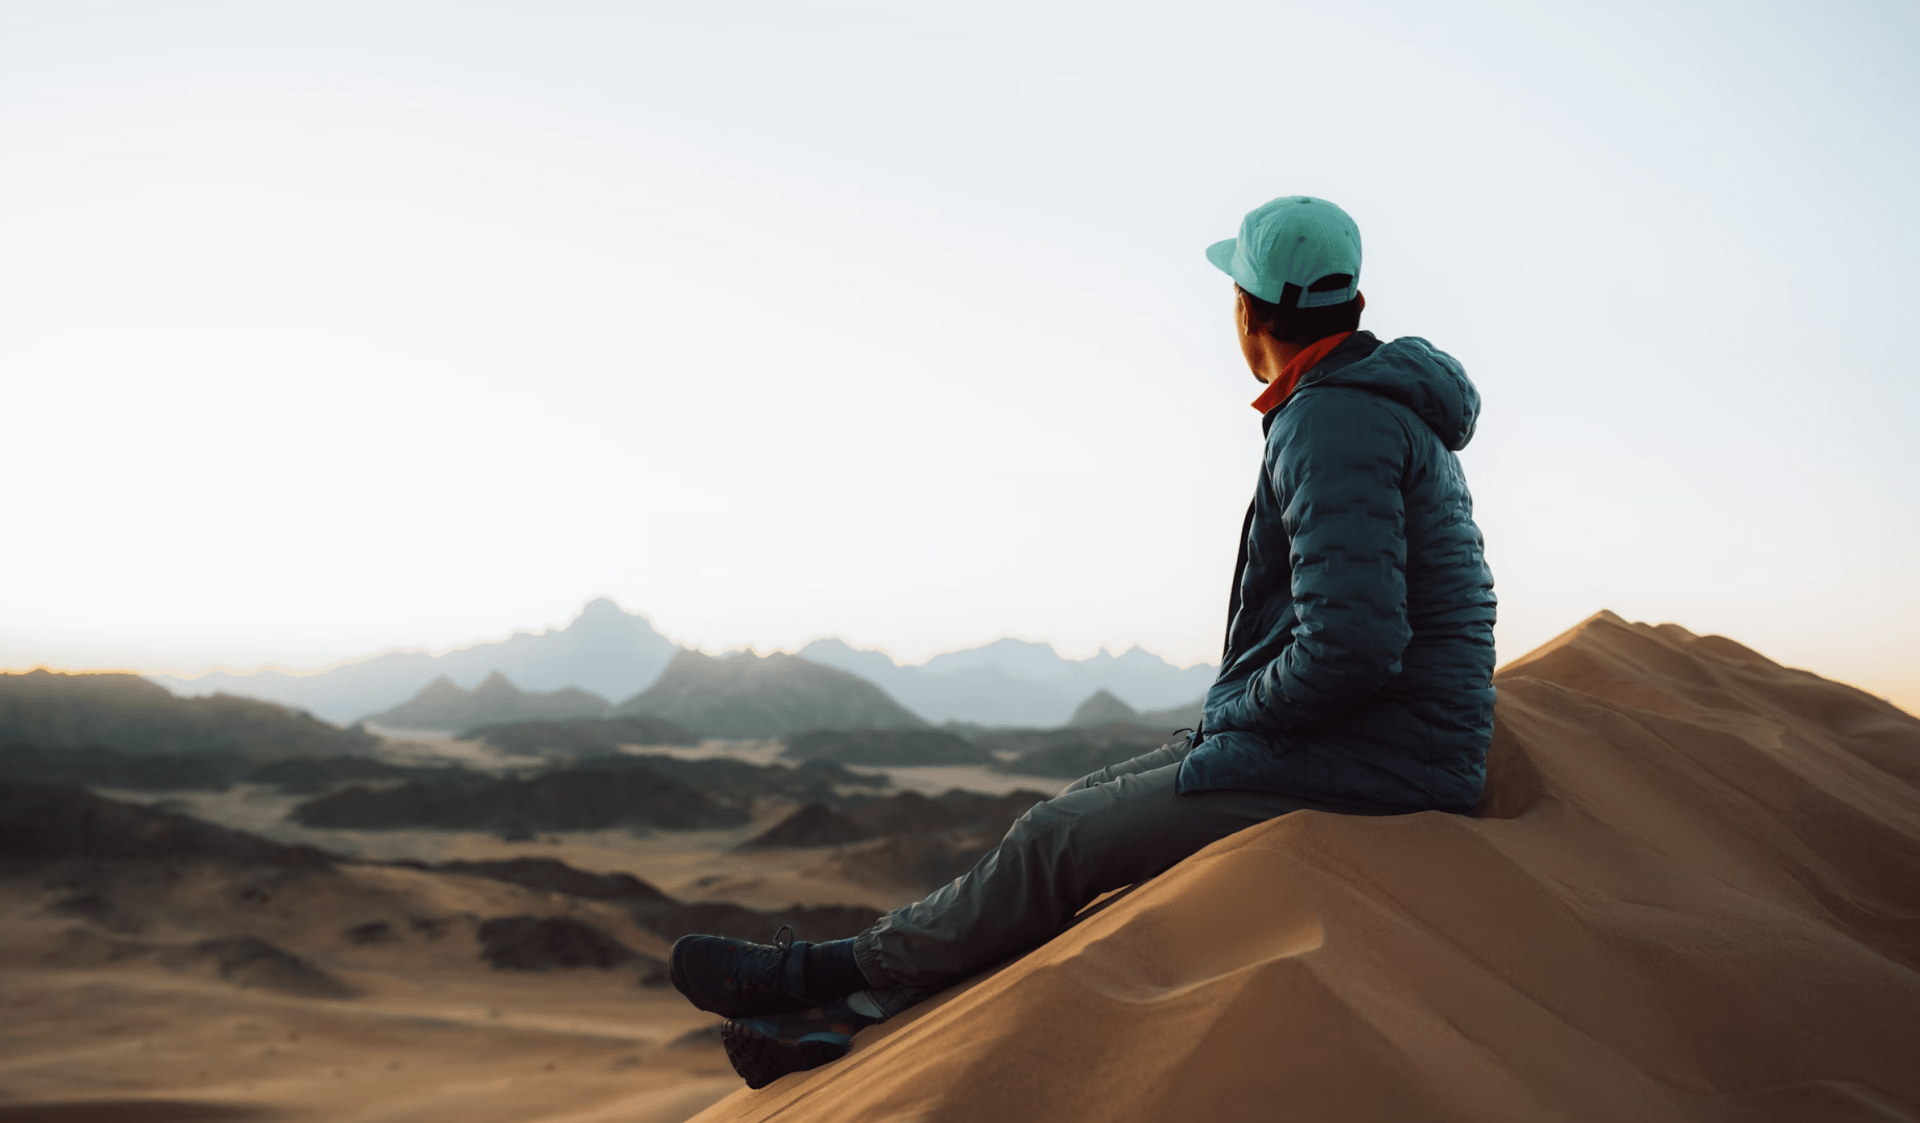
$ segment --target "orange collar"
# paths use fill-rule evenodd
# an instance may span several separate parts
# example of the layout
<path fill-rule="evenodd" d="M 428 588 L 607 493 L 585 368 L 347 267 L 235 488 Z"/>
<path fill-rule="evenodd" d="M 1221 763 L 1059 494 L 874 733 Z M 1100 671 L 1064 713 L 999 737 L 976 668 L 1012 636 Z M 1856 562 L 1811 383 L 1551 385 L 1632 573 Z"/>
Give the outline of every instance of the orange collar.
<path fill-rule="evenodd" d="M 1251 404 L 1262 416 L 1278 407 L 1295 389 L 1301 377 L 1340 344 L 1349 338 L 1353 332 L 1344 332 L 1320 339 L 1301 351 L 1283 367 L 1279 374 Z"/>

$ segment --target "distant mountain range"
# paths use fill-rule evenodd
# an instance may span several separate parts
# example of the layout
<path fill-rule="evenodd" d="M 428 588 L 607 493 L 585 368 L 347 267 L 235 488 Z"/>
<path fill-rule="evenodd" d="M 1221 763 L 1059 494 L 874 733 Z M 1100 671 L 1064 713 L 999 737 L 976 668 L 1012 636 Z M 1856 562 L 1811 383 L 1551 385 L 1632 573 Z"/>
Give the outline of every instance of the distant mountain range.
<path fill-rule="evenodd" d="M 971 649 L 939 655 L 920 665 L 900 666 L 882 652 L 855 648 L 836 638 L 805 645 L 798 654 L 814 662 L 840 668 L 875 683 L 913 711 L 933 722 L 955 721 L 994 726 L 1054 727 L 1068 722 L 1078 705 L 1103 689 L 1139 712 L 1189 705 L 1205 693 L 1218 669 L 1207 663 L 1181 669 L 1136 646 L 1118 657 L 1103 651 L 1085 660 L 1065 660 L 1050 645 L 1008 638 Z"/>
<path fill-rule="evenodd" d="M 774 738 L 811 729 L 872 729 L 924 727 L 927 723 L 901 706 L 877 686 L 853 674 L 781 652 L 761 657 L 747 651 L 717 658 L 690 651 L 682 651 L 652 687 L 619 705 L 620 714 L 661 718 L 711 737 L 733 739 Z"/>
<path fill-rule="evenodd" d="M 189 678 L 161 674 L 148 677 L 181 695 L 201 695 L 218 691 L 264 699 L 307 710 L 324 720 L 343 723 L 371 717 L 407 701 L 438 676 L 470 690 L 498 671 L 523 690 L 542 691 L 576 688 L 607 698 L 627 698 L 655 681 L 680 648 L 654 630 L 647 618 L 625 612 L 608 598 L 592 600 L 565 629 L 517 633 L 503 641 L 473 645 L 436 656 L 421 652 L 391 652 L 345 664 L 311 675 L 266 671 L 243 674 L 216 672 Z"/>
<path fill-rule="evenodd" d="M 527 692 L 519 689 L 497 670 L 471 691 L 463 689 L 445 676 L 437 677 L 406 703 L 366 718 L 368 722 L 395 729 L 456 730 L 507 723 L 602 718 L 611 714 L 613 705 L 599 695 L 571 688 L 550 692 Z"/>
<path fill-rule="evenodd" d="M 389 714 L 441 677 L 460 690 L 473 691 L 497 672 L 521 691 L 539 695 L 573 688 L 606 700 L 630 700 L 653 687 L 681 649 L 655 630 L 648 620 L 603 598 L 590 602 L 566 628 L 517 633 L 505 640 L 462 648 L 436 656 L 421 652 L 391 652 L 307 675 L 272 670 L 243 674 L 215 672 L 191 678 L 157 674 L 149 678 L 184 696 L 222 692 L 282 703 L 339 724 L 364 719 L 399 726 Z M 1137 647 L 1117 656 L 1104 651 L 1085 660 L 1065 660 L 1047 644 L 1005 638 L 977 648 L 938 655 L 922 664 L 902 666 L 880 651 L 858 649 L 837 638 L 808 643 L 798 654 L 808 662 L 846 672 L 876 686 L 918 720 L 1000 726 L 1054 727 L 1068 721 L 1078 705 L 1103 689 L 1131 710 L 1146 712 L 1191 704 L 1212 682 L 1216 669 L 1207 663 L 1181 669 Z M 536 720 L 519 714 L 494 720 Z M 465 728 L 435 724 L 411 728 Z"/>

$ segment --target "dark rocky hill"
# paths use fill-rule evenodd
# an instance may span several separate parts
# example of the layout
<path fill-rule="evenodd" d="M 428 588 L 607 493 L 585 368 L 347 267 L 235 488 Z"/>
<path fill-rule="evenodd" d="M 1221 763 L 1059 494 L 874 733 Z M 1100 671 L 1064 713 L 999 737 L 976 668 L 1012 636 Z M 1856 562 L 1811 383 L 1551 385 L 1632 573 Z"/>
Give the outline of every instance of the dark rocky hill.
<path fill-rule="evenodd" d="M 475 780 L 479 775 L 454 766 L 398 766 L 365 756 L 296 757 L 262 763 L 228 752 L 137 754 L 99 748 L 46 750 L 24 745 L 0 746 L 0 778 L 25 782 L 140 791 L 225 791 L 238 781 L 273 786 L 288 794 L 316 794 L 343 783 L 354 781 L 416 779 L 426 782 L 450 783 Z"/>
<path fill-rule="evenodd" d="M 741 850 L 795 849 L 834 845 L 866 840 L 873 835 L 864 827 L 822 803 L 810 801 L 767 830 L 742 845 Z"/>
<path fill-rule="evenodd" d="M 1124 722 L 1170 733 L 1178 729 L 1196 727 L 1200 724 L 1204 698 L 1184 705 L 1142 712 L 1137 711 L 1107 691 L 1101 690 L 1083 701 L 1066 724 L 1066 728 L 1094 728 Z"/>
<path fill-rule="evenodd" d="M 49 750 L 18 744 L 0 747 L 0 778 L 27 782 L 75 785 L 145 791 L 224 791 L 255 768 L 254 762 L 243 756 L 229 752 L 132 754 L 94 747 Z"/>
<path fill-rule="evenodd" d="M 312 847 L 286 846 L 167 811 L 102 798 L 77 787 L 0 781 L 0 864 L 12 866 L 63 860 L 107 861 L 118 860 L 160 861 L 199 860 L 314 869 L 329 867 L 337 859 Z"/>
<path fill-rule="evenodd" d="M 763 766 L 724 757 L 689 760 L 657 755 L 619 755 L 592 759 L 523 776 L 496 777 L 457 769 L 410 770 L 407 783 L 381 788 L 354 784 L 295 806 L 291 817 L 306 826 L 341 829 L 435 829 L 486 830 L 514 836 L 530 832 L 614 828 L 696 829 L 734 826 L 746 822 L 755 803 L 766 798 L 837 803 L 848 798 L 841 791 L 888 786 L 885 777 L 861 776 L 831 762 Z"/>
<path fill-rule="evenodd" d="M 451 862 L 429 867 L 416 863 L 399 864 L 446 873 L 487 878 L 589 900 L 630 902 L 630 914 L 638 925 L 670 942 L 685 934 L 704 933 L 768 942 L 782 925 L 791 925 L 800 940 L 827 940 L 855 935 L 877 920 L 879 911 L 862 906 L 829 905 L 793 906 L 778 910 L 759 910 L 729 902 L 676 900 L 644 881 L 625 873 L 598 874 L 573 868 L 555 859 L 518 859 L 505 861 Z M 523 917 L 495 929 L 506 955 L 525 958 L 530 970 L 560 965 L 569 947 L 600 946 L 593 936 L 557 926 L 535 927 Z M 663 970 L 648 980 L 649 985 L 667 985 Z"/>
<path fill-rule="evenodd" d="M 240 987 L 254 987 L 307 998 L 337 999 L 353 997 L 357 992 L 341 980 L 270 942 L 253 936 L 233 936 L 200 941 L 163 957 L 177 967 L 202 965 L 224 980 Z"/>
<path fill-rule="evenodd" d="M 703 791 L 719 801 L 746 808 L 761 798 L 776 796 L 794 799 L 838 801 L 838 790 L 850 788 L 881 789 L 891 785 L 886 777 L 854 773 L 840 764 L 829 761 L 806 761 L 793 766 L 783 764 L 761 765 L 724 757 L 689 759 L 649 754 L 635 754 L 592 759 L 573 766 L 580 771 L 647 770 Z"/>
<path fill-rule="evenodd" d="M 521 915 L 488 919 L 479 924 L 476 935 L 482 946 L 481 956 L 497 970 L 542 971 L 558 968 L 585 968 L 610 969 L 641 959 L 639 954 L 600 930 L 574 917 Z M 661 966 L 657 960 L 650 965 Z"/>
<path fill-rule="evenodd" d="M 781 653 L 762 657 L 746 651 L 717 658 L 685 650 L 673 659 L 654 685 L 620 704 L 620 714 L 662 718 L 709 737 L 740 739 L 774 738 L 814 729 L 921 728 L 927 724 L 873 684 L 850 673 Z"/>
<path fill-rule="evenodd" d="M 22 745 L 44 750 L 97 748 L 132 754 L 229 753 L 257 760 L 363 753 L 376 745 L 378 739 L 358 728 L 341 729 L 280 705 L 226 695 L 179 699 L 163 687 L 136 676 L 121 674 L 68 674 L 38 670 L 20 674 L 0 674 L 0 744 Z"/>
<path fill-rule="evenodd" d="M 603 718 L 613 709 L 604 698 L 580 689 L 567 688 L 545 693 L 522 691 L 497 670 L 469 692 L 444 676 L 436 678 L 406 703 L 367 717 L 363 720 L 392 728 L 450 731 L 507 723 Z"/>
<path fill-rule="evenodd" d="M 368 757 L 317 757 L 272 762 L 252 768 L 241 778 L 249 782 L 271 785 L 288 794 L 317 794 L 344 783 L 358 781 L 412 779 L 451 783 L 473 778 L 474 774 L 453 766 L 410 767 L 394 765 Z"/>
<path fill-rule="evenodd" d="M 527 857 L 502 860 L 444 862 L 428 868 L 447 873 L 485 878 L 585 899 L 659 903 L 673 900 L 649 883 L 625 872 L 597 873 L 575 869 L 556 859 Z"/>
<path fill-rule="evenodd" d="M 1151 728 L 1166 730 L 1170 732 L 1186 728 L 1198 728 L 1202 723 L 1204 697 L 1184 705 L 1142 712 L 1137 719 L 1138 723 Z"/>
<path fill-rule="evenodd" d="M 839 849 L 823 866 L 823 870 L 858 884 L 889 888 L 908 888 L 924 893 L 935 890 L 975 867 L 980 858 L 997 844 L 1000 836 L 988 831 L 888 836 Z"/>
<path fill-rule="evenodd" d="M 991 752 L 952 732 L 935 729 L 852 729 L 848 730 L 814 730 L 790 736 L 781 755 L 794 760 L 823 760 L 852 765 L 924 765 L 991 764 L 997 759 Z"/>
<path fill-rule="evenodd" d="M 864 885 L 931 891 L 970 869 L 1003 838 L 1010 824 L 1045 795 L 1034 791 L 1017 791 L 999 797 L 955 790 L 933 798 L 909 792 L 850 804 L 837 812 L 811 806 L 802 808 L 742 848 L 835 846 L 820 870 Z"/>
<path fill-rule="evenodd" d="M 1169 741 L 1170 733 L 1131 722 L 1118 722 L 1099 727 L 1078 729 L 994 731 L 977 738 L 979 745 L 1012 756 L 997 766 L 1000 770 L 1018 774 L 1070 779 L 1081 777 L 1111 764 L 1120 763 L 1157 748 Z"/>
<path fill-rule="evenodd" d="M 290 816 L 304 826 L 324 828 L 367 829 L 424 828 L 493 831 L 512 838 L 533 832 L 627 828 L 697 829 L 736 826 L 749 820 L 746 812 L 651 770 L 637 767 L 611 771 L 555 770 L 529 778 L 482 779 L 470 784 L 430 784 L 415 780 L 380 790 L 355 785 L 297 805 Z"/>
<path fill-rule="evenodd" d="M 480 740 L 508 752 L 581 757 L 610 754 L 627 745 L 693 745 L 699 743 L 699 736 L 672 722 L 652 717 L 621 716 L 612 718 L 528 721 L 485 725 L 461 731 L 457 736 L 464 740 Z"/>
<path fill-rule="evenodd" d="M 1036 791 L 1018 791 L 997 797 L 955 789 L 933 798 L 914 792 L 901 792 L 882 798 L 848 799 L 837 808 L 811 802 L 743 845 L 742 849 L 799 848 L 843 844 L 893 836 L 984 832 L 996 841 L 1016 818 L 1047 796 Z"/>
<path fill-rule="evenodd" d="M 1139 722 L 1140 713 L 1105 689 L 1098 691 L 1079 704 L 1065 725 L 1071 728 L 1095 727 L 1116 722 Z"/>
<path fill-rule="evenodd" d="M 848 808 L 844 814 L 868 831 L 870 837 L 905 834 L 932 833 L 948 830 L 985 828 L 1003 833 L 1012 822 L 1036 803 L 1049 798 L 1045 793 L 1023 790 L 997 795 L 954 789 L 932 798 L 912 791 L 899 792 L 884 798 L 871 798 Z"/>

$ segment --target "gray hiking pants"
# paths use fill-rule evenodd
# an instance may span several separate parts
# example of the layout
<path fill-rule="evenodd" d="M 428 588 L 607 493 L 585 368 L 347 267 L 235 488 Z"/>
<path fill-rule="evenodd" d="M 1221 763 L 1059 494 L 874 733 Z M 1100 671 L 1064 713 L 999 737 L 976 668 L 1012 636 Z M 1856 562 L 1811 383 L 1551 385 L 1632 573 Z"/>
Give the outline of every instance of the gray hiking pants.
<path fill-rule="evenodd" d="M 1038 803 L 1016 821 L 1000 844 L 967 873 L 918 902 L 890 912 L 854 940 L 854 957 L 873 986 L 876 1003 L 890 1016 L 964 976 L 1019 951 L 1039 945 L 1065 929 L 1077 912 L 1103 893 L 1148 880 L 1220 838 L 1307 806 L 1289 796 L 1235 791 L 1177 794 L 1176 779 L 1187 745 L 1178 742 L 1082 778 L 1051 799 Z"/>

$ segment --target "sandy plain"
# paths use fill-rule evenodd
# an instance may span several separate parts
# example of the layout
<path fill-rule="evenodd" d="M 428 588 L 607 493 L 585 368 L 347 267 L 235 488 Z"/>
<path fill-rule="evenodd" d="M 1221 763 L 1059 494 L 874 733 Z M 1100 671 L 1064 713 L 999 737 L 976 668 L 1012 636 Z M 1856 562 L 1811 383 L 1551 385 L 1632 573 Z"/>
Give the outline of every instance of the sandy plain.
<path fill-rule="evenodd" d="M 591 872 L 629 872 L 685 901 L 722 900 L 758 908 L 850 903 L 885 909 L 914 897 L 912 889 L 851 882 L 824 868 L 820 850 L 738 852 L 736 847 L 792 810 L 779 802 L 760 807 L 753 823 L 729 830 L 672 832 L 580 831 L 513 843 L 479 832 L 312 830 L 285 817 L 301 797 L 246 783 L 219 793 L 100 792 L 110 798 L 172 810 L 284 844 L 314 846 L 348 859 L 332 870 L 210 869 L 162 863 L 111 870 L 33 869 L 0 876 L 0 1123 L 34 1120 L 497 1120 L 682 1120 L 739 1086 L 718 1044 L 716 1019 L 690 1007 L 669 988 L 638 985 L 650 964 L 523 973 L 490 968 L 475 932 L 484 917 L 557 914 L 580 918 L 646 958 L 664 959 L 667 943 L 634 923 L 623 907 L 479 878 L 389 866 L 382 862 L 552 858 Z M 352 994 L 302 993 L 190 953 L 199 941 L 242 936 L 262 939 L 345 986 Z M 350 931 L 385 923 L 390 938 L 357 943 Z"/>

